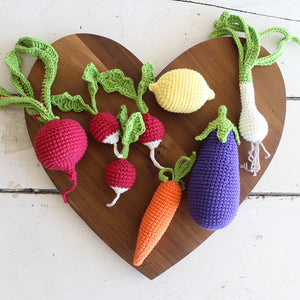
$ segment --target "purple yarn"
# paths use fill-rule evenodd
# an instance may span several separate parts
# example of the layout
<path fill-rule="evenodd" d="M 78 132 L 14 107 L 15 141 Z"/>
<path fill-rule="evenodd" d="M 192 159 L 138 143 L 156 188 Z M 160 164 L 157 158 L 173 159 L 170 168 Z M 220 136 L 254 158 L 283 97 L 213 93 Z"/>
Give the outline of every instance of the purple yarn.
<path fill-rule="evenodd" d="M 227 142 L 223 143 L 217 137 L 217 130 L 213 130 L 208 136 L 198 156 L 192 171 L 191 177 L 188 188 L 188 207 L 191 216 L 196 223 L 203 228 L 210 230 L 215 230 L 223 228 L 229 224 L 234 218 L 239 207 L 240 191 L 239 162 L 237 145 L 232 129 L 227 138 Z"/>

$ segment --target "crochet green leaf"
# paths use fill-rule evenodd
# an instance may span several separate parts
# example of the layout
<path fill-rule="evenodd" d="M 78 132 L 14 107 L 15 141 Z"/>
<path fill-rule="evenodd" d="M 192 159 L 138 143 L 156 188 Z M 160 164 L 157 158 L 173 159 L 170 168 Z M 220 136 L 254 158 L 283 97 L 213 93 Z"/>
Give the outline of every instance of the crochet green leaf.
<path fill-rule="evenodd" d="M 89 105 L 85 103 L 81 96 L 79 95 L 72 96 L 67 92 L 64 93 L 59 95 L 53 95 L 51 96 L 51 100 L 52 104 L 58 107 L 61 111 L 66 112 L 72 111 L 77 112 L 87 111 L 91 113 L 91 114 L 95 114 L 95 113 Z"/>
<path fill-rule="evenodd" d="M 217 136 L 219 140 L 223 143 L 227 143 L 227 138 L 231 130 L 233 131 L 238 146 L 239 144 L 240 146 L 240 141 L 238 131 L 237 129 L 229 119 L 227 119 L 227 109 L 225 105 L 223 105 L 219 107 L 218 112 L 218 118 L 208 124 L 207 128 L 198 136 L 195 138 L 198 142 L 206 138 L 212 131 L 217 130 Z"/>
<path fill-rule="evenodd" d="M 145 126 L 142 116 L 140 112 L 134 112 L 129 118 L 126 123 L 125 129 L 123 133 L 122 140 L 123 148 L 121 154 L 123 155 L 123 159 L 128 157 L 129 147 L 130 144 L 138 140 L 140 135 L 144 133 L 146 129 Z"/>
<path fill-rule="evenodd" d="M 98 81 L 102 86 L 105 91 L 109 93 L 117 91 L 121 94 L 131 99 L 135 99 L 136 97 L 136 93 L 133 80 L 130 78 L 125 76 L 123 72 L 121 70 L 117 69 L 113 69 L 105 72 L 99 73 L 98 80 Z"/>
<path fill-rule="evenodd" d="M 124 132 L 126 127 L 127 119 L 128 121 L 128 116 L 127 107 L 125 105 L 121 105 L 120 110 L 117 116 L 116 117 L 119 122 L 120 126 L 120 137 L 122 138 Z"/>
<path fill-rule="evenodd" d="M 88 64 L 84 71 L 84 73 L 82 77 L 83 80 L 87 81 L 88 85 L 88 88 L 90 95 L 92 103 L 92 107 L 95 113 L 98 113 L 98 111 L 95 96 L 98 91 L 98 77 L 99 73 L 97 69 L 93 63 L 89 63 L 91 64 Z"/>
<path fill-rule="evenodd" d="M 159 178 L 160 180 L 165 182 L 169 180 L 168 176 L 165 175 L 166 171 L 170 173 L 172 177 L 172 181 L 177 182 L 179 182 L 182 189 L 183 191 L 185 188 L 185 183 L 182 179 L 186 176 L 193 166 L 196 160 L 196 153 L 197 152 L 193 151 L 190 157 L 185 156 L 181 156 L 177 161 L 175 165 L 174 170 L 171 168 L 165 168 L 159 171 Z"/>

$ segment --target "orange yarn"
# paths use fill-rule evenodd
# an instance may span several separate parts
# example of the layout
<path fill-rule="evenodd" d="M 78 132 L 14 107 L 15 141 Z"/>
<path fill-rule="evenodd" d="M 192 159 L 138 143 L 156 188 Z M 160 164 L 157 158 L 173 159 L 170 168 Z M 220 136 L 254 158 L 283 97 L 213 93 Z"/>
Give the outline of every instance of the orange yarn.
<path fill-rule="evenodd" d="M 179 205 L 181 199 L 182 191 L 179 183 L 170 180 L 165 182 L 161 182 L 156 190 L 148 207 L 143 217 L 139 230 L 133 265 L 138 266 L 142 264 L 144 260 L 149 254 L 159 241 L 167 229 Z"/>

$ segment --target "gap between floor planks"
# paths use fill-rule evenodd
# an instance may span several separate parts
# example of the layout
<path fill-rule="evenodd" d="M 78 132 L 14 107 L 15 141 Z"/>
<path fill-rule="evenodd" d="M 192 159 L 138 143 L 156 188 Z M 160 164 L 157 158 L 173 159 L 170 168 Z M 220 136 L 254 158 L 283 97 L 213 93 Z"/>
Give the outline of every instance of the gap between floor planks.
<path fill-rule="evenodd" d="M 208 6 L 218 8 L 225 9 L 231 11 L 239 12 L 244 13 L 256 15 L 265 17 L 278 19 L 283 20 L 296 22 L 300 22 L 300 20 L 299 19 L 295 19 L 277 16 L 272 15 L 268 15 L 254 12 L 248 11 L 245 10 L 232 8 L 216 4 L 205 3 L 197 1 L 189 0 L 173 0 L 173 1 L 185 3 L 190 3 L 204 6 Z"/>

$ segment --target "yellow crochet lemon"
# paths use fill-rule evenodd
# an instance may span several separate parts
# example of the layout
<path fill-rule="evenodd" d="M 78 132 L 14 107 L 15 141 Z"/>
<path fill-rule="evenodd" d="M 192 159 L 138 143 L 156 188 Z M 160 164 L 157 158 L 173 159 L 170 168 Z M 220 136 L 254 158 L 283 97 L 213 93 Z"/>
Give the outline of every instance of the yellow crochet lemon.
<path fill-rule="evenodd" d="M 179 113 L 191 113 L 196 111 L 204 105 L 207 100 L 214 99 L 215 95 L 214 91 L 210 89 L 202 75 L 198 72 L 188 69 L 175 69 L 162 75 L 157 82 L 149 85 L 149 90 L 153 92 L 159 105 L 167 111 Z"/>

